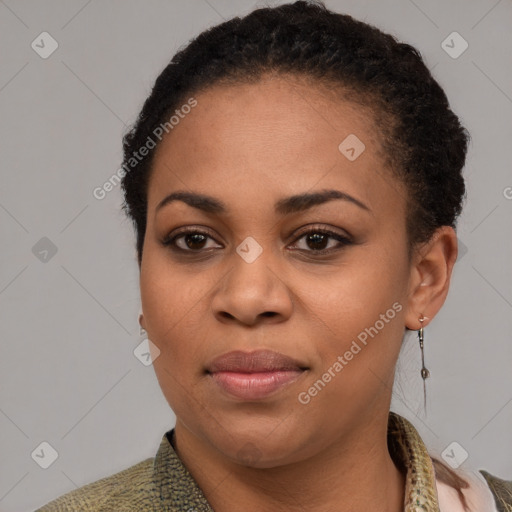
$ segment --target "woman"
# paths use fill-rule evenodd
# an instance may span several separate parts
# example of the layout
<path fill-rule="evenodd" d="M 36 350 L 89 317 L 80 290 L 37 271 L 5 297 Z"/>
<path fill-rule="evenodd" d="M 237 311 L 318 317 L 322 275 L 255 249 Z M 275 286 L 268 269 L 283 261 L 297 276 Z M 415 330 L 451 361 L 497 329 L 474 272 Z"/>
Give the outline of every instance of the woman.
<path fill-rule="evenodd" d="M 416 330 L 423 350 L 423 332 L 444 304 L 457 254 L 456 220 L 461 210 L 465 187 L 461 174 L 469 137 L 415 49 L 368 25 L 326 9 L 322 4 L 304 1 L 258 10 L 205 31 L 179 52 L 158 78 L 133 128 L 124 138 L 123 186 L 126 210 L 136 229 L 142 305 L 141 326 L 147 331 L 154 365 L 160 386 L 177 419 L 175 428 L 164 434 L 156 457 L 76 490 L 38 509 L 45 512 L 61 510 L 278 511 L 463 511 L 512 510 L 512 484 L 483 471 L 479 477 L 463 476 L 430 455 L 412 423 L 389 410 L 395 369 L 405 330 Z M 423 364 L 421 375 L 425 381 L 429 371 Z"/>

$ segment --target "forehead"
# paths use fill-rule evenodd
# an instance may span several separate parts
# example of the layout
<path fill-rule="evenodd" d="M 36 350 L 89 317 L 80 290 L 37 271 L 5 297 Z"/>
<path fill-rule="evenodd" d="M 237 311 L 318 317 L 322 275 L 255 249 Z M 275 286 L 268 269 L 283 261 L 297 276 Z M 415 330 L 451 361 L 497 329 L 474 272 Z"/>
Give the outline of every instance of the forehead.
<path fill-rule="evenodd" d="M 362 199 L 380 180 L 390 180 L 390 173 L 386 171 L 377 129 L 371 108 L 344 99 L 343 92 L 308 80 L 285 76 L 271 76 L 250 84 L 217 85 L 193 96 L 198 104 L 184 115 L 157 147 L 149 187 L 148 203 L 151 209 L 169 189 L 182 189 L 223 192 L 236 186 L 246 192 L 260 190 L 262 182 L 285 194 L 297 189 L 308 190 L 317 183 L 321 186 L 344 184 L 347 188 L 359 188 Z"/>
<path fill-rule="evenodd" d="M 281 144 L 291 138 L 318 143 L 323 139 L 328 144 L 357 131 L 370 144 L 377 143 L 378 133 L 371 106 L 349 100 L 356 95 L 342 88 L 314 82 L 311 78 L 297 77 L 288 75 L 264 76 L 258 82 L 224 85 L 215 85 L 196 95 L 197 106 L 173 129 L 171 133 L 184 132 L 181 136 L 201 138 L 203 144 L 210 140 L 226 142 L 231 141 L 231 147 L 240 144 L 240 149 L 249 149 L 258 144 L 264 144 L 269 147 Z"/>

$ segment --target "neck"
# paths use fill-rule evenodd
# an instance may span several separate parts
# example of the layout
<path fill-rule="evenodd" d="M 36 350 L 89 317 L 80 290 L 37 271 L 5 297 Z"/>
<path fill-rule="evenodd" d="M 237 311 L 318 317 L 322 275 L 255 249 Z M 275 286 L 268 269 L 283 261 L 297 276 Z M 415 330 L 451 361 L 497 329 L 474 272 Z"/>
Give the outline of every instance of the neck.
<path fill-rule="evenodd" d="M 309 510 L 320 512 L 361 512 L 369 510 L 378 510 L 382 512 L 403 512 L 405 477 L 394 464 L 387 447 L 387 415 L 380 417 L 338 440 L 322 452 L 296 463 L 265 469 L 242 466 L 224 458 L 216 451 L 192 433 L 178 420 L 176 426 L 175 448 L 178 455 L 196 481 L 214 510 L 221 512 L 239 512 L 241 502 L 246 512 L 258 512 L 262 510 L 285 511 L 289 512 Z"/>

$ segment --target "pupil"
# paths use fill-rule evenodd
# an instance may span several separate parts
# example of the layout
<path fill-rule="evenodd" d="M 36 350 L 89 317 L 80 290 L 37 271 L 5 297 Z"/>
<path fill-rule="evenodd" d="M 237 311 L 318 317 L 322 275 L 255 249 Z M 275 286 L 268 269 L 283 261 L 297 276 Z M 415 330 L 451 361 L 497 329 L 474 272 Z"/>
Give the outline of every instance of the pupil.
<path fill-rule="evenodd" d="M 186 236 L 186 242 L 187 246 L 191 249 L 199 249 L 202 247 L 194 247 L 194 244 L 198 244 L 201 245 L 201 243 L 204 243 L 205 236 L 201 234 L 190 234 Z M 192 240 L 191 244 L 189 242 Z"/>
<path fill-rule="evenodd" d="M 309 234 L 307 238 L 308 242 L 312 242 L 315 247 L 311 247 L 309 248 L 317 249 L 321 250 L 325 248 L 325 242 L 327 238 L 327 236 L 323 234 L 319 233 L 315 233 L 315 234 L 310 235 Z M 317 247 L 316 244 L 320 244 L 321 247 Z"/>

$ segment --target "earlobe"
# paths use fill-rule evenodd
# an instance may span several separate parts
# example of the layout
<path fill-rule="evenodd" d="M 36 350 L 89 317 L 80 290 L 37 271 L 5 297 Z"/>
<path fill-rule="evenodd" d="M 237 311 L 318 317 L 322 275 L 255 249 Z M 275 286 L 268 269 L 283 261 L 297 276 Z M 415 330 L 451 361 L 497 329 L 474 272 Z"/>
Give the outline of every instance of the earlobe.
<path fill-rule="evenodd" d="M 454 229 L 448 226 L 439 227 L 430 240 L 417 249 L 414 254 L 411 269 L 410 285 L 405 318 L 407 329 L 418 330 L 421 326 L 419 318 L 424 317 L 424 328 L 437 313 L 445 302 L 449 288 L 452 271 L 457 257 L 457 239 Z"/>

